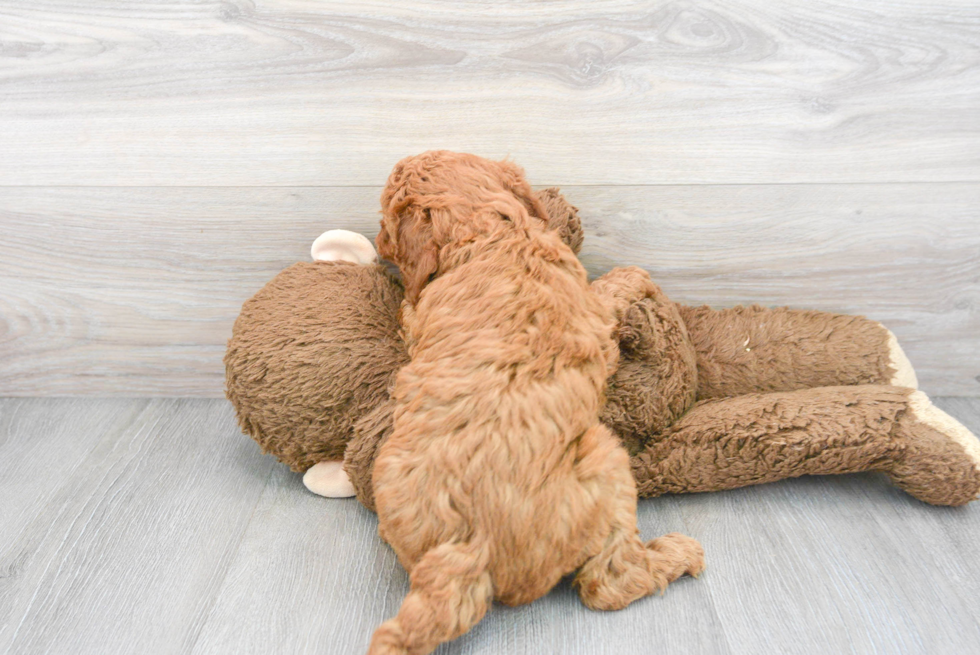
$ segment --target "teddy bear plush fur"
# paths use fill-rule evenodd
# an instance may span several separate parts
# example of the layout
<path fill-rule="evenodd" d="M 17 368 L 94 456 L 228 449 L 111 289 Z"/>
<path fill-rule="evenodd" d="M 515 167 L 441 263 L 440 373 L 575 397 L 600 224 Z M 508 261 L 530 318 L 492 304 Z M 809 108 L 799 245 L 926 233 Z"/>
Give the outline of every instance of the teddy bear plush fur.
<path fill-rule="evenodd" d="M 803 475 L 882 471 L 900 488 L 926 503 L 959 506 L 980 496 L 980 443 L 965 427 L 933 405 L 917 387 L 914 371 L 891 333 L 879 323 L 861 317 L 757 306 L 719 310 L 676 304 L 657 288 L 649 297 L 624 307 L 619 334 L 621 363 L 609 381 L 601 421 L 618 435 L 629 452 L 640 496 L 722 490 Z M 243 305 L 225 356 L 227 392 L 243 431 L 296 472 L 306 472 L 306 486 L 325 495 L 352 495 L 373 510 L 372 468 L 377 449 L 391 431 L 393 406 L 389 398 L 396 372 L 409 360 L 396 317 L 405 293 L 399 281 L 358 244 L 344 242 L 360 236 L 328 233 L 320 244 L 321 261 L 296 264 L 284 270 Z M 576 253 L 584 235 L 577 212 L 555 188 L 536 192 L 548 212 L 549 224 Z M 628 269 L 614 269 L 592 284 L 614 284 L 616 276 L 629 275 Z"/>

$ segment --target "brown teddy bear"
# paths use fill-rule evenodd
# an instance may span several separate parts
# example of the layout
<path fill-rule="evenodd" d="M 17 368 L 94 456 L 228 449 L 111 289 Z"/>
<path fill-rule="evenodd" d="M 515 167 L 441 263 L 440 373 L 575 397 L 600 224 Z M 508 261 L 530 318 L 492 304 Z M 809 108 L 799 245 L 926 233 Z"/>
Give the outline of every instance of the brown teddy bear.
<path fill-rule="evenodd" d="M 619 335 L 622 354 L 618 370 L 609 381 L 602 421 L 619 435 L 629 452 L 640 497 L 727 489 L 803 475 L 880 471 L 915 498 L 936 505 L 962 505 L 980 496 L 980 442 L 965 427 L 933 405 L 917 387 L 914 371 L 890 330 L 862 317 L 757 306 L 718 310 L 674 304 L 658 289 L 652 296 L 624 307 Z M 396 317 L 404 295 L 400 282 L 378 263 L 371 241 L 350 232 L 330 231 L 313 243 L 314 263 L 298 263 L 284 270 L 243 305 L 225 356 L 227 392 L 244 432 L 303 477 L 308 489 L 325 496 L 356 496 L 373 510 L 372 467 L 376 451 L 392 428 L 390 393 L 396 373 L 408 360 Z M 583 238 L 578 212 L 553 188 L 537 192 L 548 212 L 550 225 L 577 254 Z M 616 269 L 592 282 L 599 287 L 632 269 Z"/>

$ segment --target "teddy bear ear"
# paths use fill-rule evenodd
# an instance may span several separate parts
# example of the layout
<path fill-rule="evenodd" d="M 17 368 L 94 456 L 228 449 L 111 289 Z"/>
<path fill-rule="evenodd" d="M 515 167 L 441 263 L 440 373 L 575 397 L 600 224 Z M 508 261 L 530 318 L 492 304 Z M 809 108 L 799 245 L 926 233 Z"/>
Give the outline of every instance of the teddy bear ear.
<path fill-rule="evenodd" d="M 311 256 L 314 261 L 345 261 L 360 264 L 370 264 L 377 261 L 377 254 L 371 241 L 362 235 L 357 233 L 345 230 L 330 230 L 320 235 L 313 243 L 311 249 Z"/>
<path fill-rule="evenodd" d="M 535 192 L 535 196 L 544 207 L 547 213 L 547 219 L 548 229 L 557 231 L 562 241 L 571 248 L 576 255 L 580 252 L 584 238 L 584 233 L 578 213 L 578 208 L 568 202 L 557 187 L 550 187 Z"/>

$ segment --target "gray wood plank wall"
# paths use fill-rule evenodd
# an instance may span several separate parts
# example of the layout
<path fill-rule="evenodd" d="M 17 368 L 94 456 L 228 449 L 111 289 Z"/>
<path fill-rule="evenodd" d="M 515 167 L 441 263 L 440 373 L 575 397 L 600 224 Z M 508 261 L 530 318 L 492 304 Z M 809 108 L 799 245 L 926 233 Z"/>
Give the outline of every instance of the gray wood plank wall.
<path fill-rule="evenodd" d="M 534 171 L 542 184 L 980 181 L 979 69 L 977 65 L 977 5 L 950 0 L 874 2 L 737 0 L 699 3 L 625 0 L 534 2 L 312 2 L 305 0 L 200 3 L 5 0 L 3 14 L 6 23 L 1 175 L 9 184 L 216 185 L 376 185 L 400 156 L 437 146 L 501 156 L 509 153 Z"/>
<path fill-rule="evenodd" d="M 583 211 L 588 234 L 583 258 L 593 274 L 624 264 L 643 264 L 678 301 L 726 306 L 749 302 L 861 313 L 886 323 L 902 339 L 927 393 L 980 396 L 980 7 L 960 2 L 653 2 L 310 2 L 303 0 L 192 3 L 7 0 L 0 9 L 0 395 L 222 395 L 221 353 L 240 303 L 288 263 L 307 258 L 308 243 L 323 230 L 342 226 L 374 236 L 379 188 L 397 158 L 439 146 L 523 163 L 535 185 L 559 185 Z"/>

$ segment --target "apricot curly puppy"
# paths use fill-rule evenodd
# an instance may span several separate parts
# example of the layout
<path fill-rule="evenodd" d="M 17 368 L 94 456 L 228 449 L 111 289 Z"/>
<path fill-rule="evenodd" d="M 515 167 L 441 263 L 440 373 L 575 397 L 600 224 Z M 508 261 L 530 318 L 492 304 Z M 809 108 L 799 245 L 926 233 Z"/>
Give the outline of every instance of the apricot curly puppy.
<path fill-rule="evenodd" d="M 606 379 L 616 367 L 615 313 L 654 291 L 648 276 L 638 269 L 621 270 L 590 289 L 585 271 L 570 248 L 545 229 L 546 214 L 516 165 L 438 150 L 407 158 L 396 165 L 382 194 L 383 220 L 377 243 L 379 254 L 401 267 L 407 296 L 400 315 L 412 362 L 399 372 L 393 396 L 397 404 L 392 435 L 379 451 L 373 475 L 380 531 L 410 575 L 411 590 L 396 616 L 376 629 L 369 652 L 423 654 L 469 630 L 484 616 L 494 598 L 508 604 L 527 603 L 547 593 L 564 575 L 579 569 L 575 582 L 584 603 L 593 609 L 618 609 L 688 573 L 696 576 L 703 568 L 703 552 L 696 540 L 674 533 L 644 544 L 636 527 L 636 491 L 626 450 L 598 420 Z"/>

